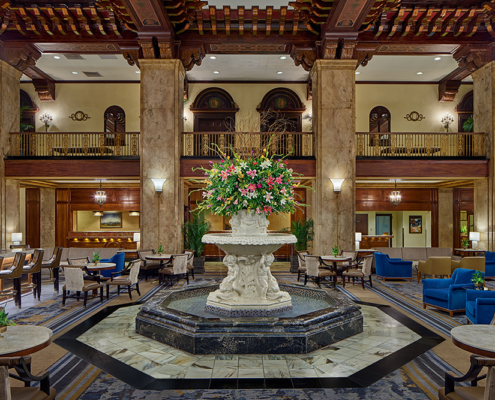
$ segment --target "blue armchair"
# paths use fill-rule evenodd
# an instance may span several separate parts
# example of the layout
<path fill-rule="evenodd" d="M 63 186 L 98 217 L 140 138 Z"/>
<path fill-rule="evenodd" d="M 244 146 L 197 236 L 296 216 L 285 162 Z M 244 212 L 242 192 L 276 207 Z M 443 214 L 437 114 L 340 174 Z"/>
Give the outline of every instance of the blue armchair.
<path fill-rule="evenodd" d="M 468 322 L 475 324 L 490 324 L 495 314 L 495 291 L 479 290 L 467 290 L 466 295 L 466 315 Z"/>
<path fill-rule="evenodd" d="M 471 281 L 474 271 L 469 269 L 458 268 L 453 273 L 451 279 L 425 279 L 422 281 L 423 285 L 423 307 L 425 310 L 427 305 L 448 312 L 452 318 L 455 312 L 464 312 L 466 308 L 466 293 L 467 289 L 475 289 L 474 285 Z"/>
<path fill-rule="evenodd" d="M 115 263 L 116 265 L 115 269 L 109 270 L 102 270 L 99 274 L 105 278 L 109 278 L 111 277 L 111 273 L 120 272 L 124 268 L 125 258 L 125 253 L 117 253 L 109 259 L 101 259 L 100 262 L 103 263 Z"/>
<path fill-rule="evenodd" d="M 376 275 L 384 281 L 387 279 L 408 279 L 412 282 L 412 261 L 404 261 L 400 259 L 391 258 L 386 254 L 380 253 L 378 252 L 374 254 L 375 260 Z"/>
<path fill-rule="evenodd" d="M 495 279 L 495 252 L 486 251 L 485 256 L 485 279 Z"/>

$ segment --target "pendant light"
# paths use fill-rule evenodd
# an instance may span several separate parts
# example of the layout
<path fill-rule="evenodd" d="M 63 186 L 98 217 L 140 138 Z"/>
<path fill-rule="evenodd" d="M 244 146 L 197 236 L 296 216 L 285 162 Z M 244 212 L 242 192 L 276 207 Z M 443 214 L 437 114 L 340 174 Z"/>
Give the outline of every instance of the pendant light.
<path fill-rule="evenodd" d="M 101 208 L 106 201 L 106 192 L 102 190 L 102 182 L 100 179 L 100 190 L 97 191 L 95 195 L 95 201 Z"/>
<path fill-rule="evenodd" d="M 395 190 L 391 192 L 390 198 L 390 202 L 395 206 L 397 206 L 401 201 L 401 192 L 397 190 L 397 182 L 395 179 Z"/>

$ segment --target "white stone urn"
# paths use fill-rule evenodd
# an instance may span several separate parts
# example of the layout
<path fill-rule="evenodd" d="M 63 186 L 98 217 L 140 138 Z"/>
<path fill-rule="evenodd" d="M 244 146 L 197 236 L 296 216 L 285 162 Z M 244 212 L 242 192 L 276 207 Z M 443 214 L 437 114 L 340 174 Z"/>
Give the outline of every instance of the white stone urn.
<path fill-rule="evenodd" d="M 269 222 L 265 214 L 258 214 L 253 211 L 248 213 L 248 210 L 241 210 L 231 218 L 229 222 L 232 228 L 232 236 L 267 236 L 267 229 Z"/>

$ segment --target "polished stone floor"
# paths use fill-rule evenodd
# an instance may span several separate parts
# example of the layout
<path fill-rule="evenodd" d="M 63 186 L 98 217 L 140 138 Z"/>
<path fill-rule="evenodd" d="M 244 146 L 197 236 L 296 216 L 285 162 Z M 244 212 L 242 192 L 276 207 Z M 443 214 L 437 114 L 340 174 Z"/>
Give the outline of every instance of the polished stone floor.
<path fill-rule="evenodd" d="M 347 377 L 363 369 L 420 339 L 420 336 L 376 307 L 361 305 L 364 318 L 364 329 L 362 333 L 335 344 L 306 355 L 193 355 L 141 336 L 135 333 L 135 318 L 140 306 L 136 305 L 119 309 L 85 332 L 77 340 L 128 365 L 157 379 L 272 378 L 306 378 Z"/>

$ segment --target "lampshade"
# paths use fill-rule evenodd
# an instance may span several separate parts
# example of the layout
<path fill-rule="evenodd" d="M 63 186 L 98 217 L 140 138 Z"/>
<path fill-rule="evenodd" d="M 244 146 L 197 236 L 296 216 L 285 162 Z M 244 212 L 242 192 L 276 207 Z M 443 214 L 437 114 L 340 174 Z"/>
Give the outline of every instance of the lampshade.
<path fill-rule="evenodd" d="M 356 232 L 355 235 L 355 241 L 359 241 L 358 242 L 362 241 L 362 233 L 360 232 Z"/>
<path fill-rule="evenodd" d="M 166 180 L 167 179 L 163 179 L 151 178 L 151 179 L 155 186 L 155 192 L 157 193 L 161 193 L 163 189 L 163 185 Z"/>
<path fill-rule="evenodd" d="M 140 242 L 140 232 L 137 232 L 133 234 L 133 241 L 136 242 Z"/>
<path fill-rule="evenodd" d="M 11 238 L 13 242 L 21 242 L 22 240 L 22 233 L 12 233 L 12 238 Z"/>
<path fill-rule="evenodd" d="M 105 214 L 101 211 L 93 211 L 93 216 L 98 217 L 100 217 L 104 215 Z"/>
<path fill-rule="evenodd" d="M 337 179 L 329 178 L 331 181 L 334 187 L 334 192 L 340 192 L 341 190 L 342 185 L 345 180 L 346 179 Z"/>
<path fill-rule="evenodd" d="M 139 217 L 140 215 L 140 211 L 129 211 L 129 216 L 135 216 Z"/>
<path fill-rule="evenodd" d="M 480 241 L 480 233 L 478 232 L 470 232 L 469 235 L 469 240 L 472 241 Z"/>

